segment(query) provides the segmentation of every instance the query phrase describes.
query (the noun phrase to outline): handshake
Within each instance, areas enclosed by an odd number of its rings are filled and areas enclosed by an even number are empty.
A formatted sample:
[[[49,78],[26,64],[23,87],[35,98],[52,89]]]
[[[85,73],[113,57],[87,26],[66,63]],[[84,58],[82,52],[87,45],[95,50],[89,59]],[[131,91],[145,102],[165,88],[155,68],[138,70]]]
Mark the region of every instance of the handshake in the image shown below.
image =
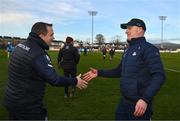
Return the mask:
[[[81,74],[80,74],[76,77],[77,81],[77,83],[76,87],[80,88],[78,89],[83,89],[87,87],[89,81],[94,78],[98,76],[98,72],[97,69],[91,68],[89,69],[91,70],[84,74],[83,75],[81,79]]]

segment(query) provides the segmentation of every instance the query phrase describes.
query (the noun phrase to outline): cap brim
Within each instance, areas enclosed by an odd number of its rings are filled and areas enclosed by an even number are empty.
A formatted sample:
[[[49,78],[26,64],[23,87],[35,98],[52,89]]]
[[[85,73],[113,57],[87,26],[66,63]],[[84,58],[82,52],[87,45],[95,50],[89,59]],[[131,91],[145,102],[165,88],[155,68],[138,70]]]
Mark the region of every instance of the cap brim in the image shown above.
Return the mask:
[[[128,24],[126,23],[122,24],[119,26],[123,29],[127,29]]]
[[[136,26],[132,23],[128,22],[128,23],[121,24],[121,28],[123,29],[127,29],[128,26]]]

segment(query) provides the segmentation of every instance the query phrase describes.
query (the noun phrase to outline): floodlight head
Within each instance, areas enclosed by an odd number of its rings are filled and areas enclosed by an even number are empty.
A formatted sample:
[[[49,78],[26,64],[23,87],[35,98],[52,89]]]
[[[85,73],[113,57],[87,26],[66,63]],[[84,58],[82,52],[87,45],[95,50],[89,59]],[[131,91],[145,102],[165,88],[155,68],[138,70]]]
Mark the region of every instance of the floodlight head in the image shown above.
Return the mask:
[[[88,11],[89,15],[94,16],[99,12],[96,11]]]
[[[159,19],[162,20],[166,20],[167,16],[159,16]]]

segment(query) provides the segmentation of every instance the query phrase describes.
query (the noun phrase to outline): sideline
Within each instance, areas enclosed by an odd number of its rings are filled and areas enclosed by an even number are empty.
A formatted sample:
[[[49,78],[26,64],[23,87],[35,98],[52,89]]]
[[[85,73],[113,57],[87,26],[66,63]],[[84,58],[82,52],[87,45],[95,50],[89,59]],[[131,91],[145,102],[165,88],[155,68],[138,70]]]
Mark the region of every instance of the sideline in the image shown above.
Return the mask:
[[[168,68],[165,68],[165,70],[167,70],[175,72],[180,73],[180,71]]]
[[[173,72],[180,73],[180,71],[178,70],[173,69],[169,68],[165,68],[165,70],[172,71]],[[114,58],[118,58],[119,60],[120,57],[116,55],[114,55]]]

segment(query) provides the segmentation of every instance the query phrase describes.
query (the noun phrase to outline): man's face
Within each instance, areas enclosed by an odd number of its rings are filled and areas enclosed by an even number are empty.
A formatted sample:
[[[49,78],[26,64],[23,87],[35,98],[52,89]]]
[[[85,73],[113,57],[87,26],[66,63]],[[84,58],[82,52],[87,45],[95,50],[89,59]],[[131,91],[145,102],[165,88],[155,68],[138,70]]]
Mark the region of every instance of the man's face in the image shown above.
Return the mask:
[[[47,45],[50,45],[54,38],[54,34],[53,30],[51,26],[47,26],[47,31],[48,31],[46,35],[42,35],[42,33],[40,36],[45,42]]]
[[[140,33],[142,28],[141,27],[133,26],[127,26],[126,32],[127,36],[127,40],[131,40],[132,38],[136,38],[140,36]]]

